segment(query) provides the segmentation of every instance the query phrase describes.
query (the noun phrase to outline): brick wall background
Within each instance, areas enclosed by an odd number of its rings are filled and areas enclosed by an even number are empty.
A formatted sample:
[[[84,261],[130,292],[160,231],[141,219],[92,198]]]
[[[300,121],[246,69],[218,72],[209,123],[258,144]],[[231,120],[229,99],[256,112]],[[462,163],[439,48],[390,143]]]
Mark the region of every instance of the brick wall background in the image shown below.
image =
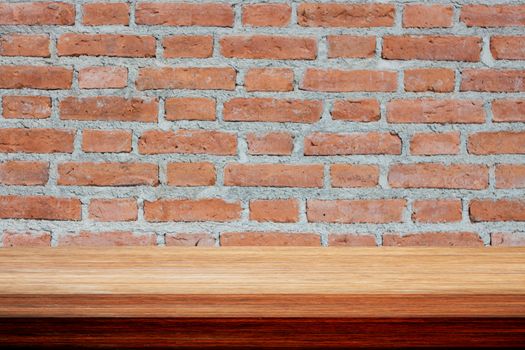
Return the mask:
[[[458,246],[525,245],[525,65],[525,1],[316,1],[211,1],[122,1],[0,2],[0,230],[2,246],[117,245],[454,245]]]

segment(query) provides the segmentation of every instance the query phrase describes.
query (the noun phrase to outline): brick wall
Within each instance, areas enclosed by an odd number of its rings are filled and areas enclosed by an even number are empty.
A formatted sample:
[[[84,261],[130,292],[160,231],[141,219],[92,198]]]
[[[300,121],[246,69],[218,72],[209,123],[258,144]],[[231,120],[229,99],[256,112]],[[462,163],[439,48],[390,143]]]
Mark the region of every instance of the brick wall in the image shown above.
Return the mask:
[[[158,1],[124,1],[0,2],[0,227],[2,246],[135,245],[289,245],[368,246],[443,245],[448,246],[525,245],[525,1],[476,0],[438,1],[360,1],[328,2],[280,1],[166,2]]]

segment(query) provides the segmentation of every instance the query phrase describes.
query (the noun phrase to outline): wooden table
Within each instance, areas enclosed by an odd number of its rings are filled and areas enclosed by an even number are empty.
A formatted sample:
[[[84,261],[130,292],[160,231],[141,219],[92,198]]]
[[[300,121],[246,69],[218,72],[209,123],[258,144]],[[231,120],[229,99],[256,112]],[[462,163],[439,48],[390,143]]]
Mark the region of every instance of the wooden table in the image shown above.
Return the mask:
[[[85,346],[183,348],[199,348],[222,346],[230,348],[364,347],[479,346],[492,347],[525,345],[525,248],[482,249],[435,248],[184,248],[0,249],[0,345],[55,347]]]

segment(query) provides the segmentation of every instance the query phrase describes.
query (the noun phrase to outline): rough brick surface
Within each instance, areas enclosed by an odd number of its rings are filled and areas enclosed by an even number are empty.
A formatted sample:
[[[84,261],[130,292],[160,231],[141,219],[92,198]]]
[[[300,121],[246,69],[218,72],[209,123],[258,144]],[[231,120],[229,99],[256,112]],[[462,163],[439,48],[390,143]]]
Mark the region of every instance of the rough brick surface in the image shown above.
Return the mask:
[[[508,246],[525,245],[525,0],[373,0],[367,1],[267,0],[81,0],[3,1],[0,5],[0,247],[152,245],[187,246],[253,245],[376,246]]]

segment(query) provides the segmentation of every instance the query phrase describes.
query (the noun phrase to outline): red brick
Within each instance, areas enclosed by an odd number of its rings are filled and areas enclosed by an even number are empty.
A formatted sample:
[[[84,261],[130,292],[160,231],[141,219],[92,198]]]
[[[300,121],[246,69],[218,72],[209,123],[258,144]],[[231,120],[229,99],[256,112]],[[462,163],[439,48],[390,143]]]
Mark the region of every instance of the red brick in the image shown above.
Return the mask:
[[[29,161],[7,161],[0,163],[0,184],[5,185],[20,185],[29,186],[44,185],[47,183],[49,175],[49,165],[47,162]]]
[[[48,35],[35,35],[13,34],[7,34],[0,36],[0,56],[17,56],[40,57],[50,57],[50,52],[49,47],[50,41]]]
[[[261,35],[237,36],[225,36],[220,39],[221,53],[224,57],[231,58],[256,59],[300,60],[314,60],[317,56],[317,42],[315,38],[309,37],[277,36],[265,35]]]
[[[357,122],[370,122],[379,121],[380,117],[380,103],[375,99],[368,99],[364,100],[335,100],[331,114],[333,120],[341,120]]]
[[[91,26],[108,25],[129,25],[129,5],[126,3],[98,3],[89,3],[83,5],[83,24]]]
[[[459,222],[462,218],[462,204],[460,199],[433,199],[431,200],[416,200],[413,204],[412,220],[415,222],[435,223],[448,222]]]
[[[230,4],[218,3],[202,3],[198,4],[178,2],[180,3],[152,3],[142,2],[137,4],[135,17],[137,24],[148,25],[185,26],[202,26],[233,27],[234,16],[233,9]]]
[[[475,200],[477,199],[471,201],[469,210],[470,214],[470,218],[472,222],[486,222],[509,221],[525,221],[525,202],[521,199],[498,199],[494,200],[490,199],[483,199]]]
[[[462,71],[461,91],[497,92],[525,92],[525,70],[504,70],[482,69],[466,69]]]
[[[57,52],[59,56],[81,56],[85,55],[90,56],[129,57],[155,57],[156,43],[154,36],[148,36],[113,34],[86,34],[68,33],[60,36],[57,43]]]
[[[41,89],[53,90],[60,89],[69,89],[72,83],[73,73],[72,69],[54,66],[12,66],[0,66],[0,88],[5,89],[20,89],[24,88]]]
[[[234,98],[224,103],[223,117],[225,121],[255,121],[278,122],[311,123],[319,121],[321,117],[323,105],[321,101],[313,100],[282,99],[264,98]]]
[[[302,26],[313,27],[389,27],[394,25],[395,9],[394,5],[386,4],[355,4],[333,3],[301,3],[298,7],[298,24]]]
[[[361,247],[373,247],[377,246],[374,235],[370,234],[337,234],[335,233],[328,236],[328,246],[338,246]]]
[[[403,27],[408,28],[428,28],[451,27],[453,19],[453,6],[449,5],[445,5],[433,4],[429,5],[423,4],[409,4],[404,6],[403,21]]]
[[[445,132],[443,133],[417,133],[413,135],[410,144],[410,153],[413,155],[434,155],[459,154],[460,132]]]
[[[388,180],[391,187],[396,188],[435,188],[458,189],[465,189],[478,190],[487,188],[488,184],[488,168],[486,165],[470,164],[453,164],[449,165],[438,163],[417,163],[415,164],[395,164],[391,166],[388,176]]]
[[[224,186],[263,187],[279,187],[320,188],[323,184],[323,164],[271,164],[265,163],[251,164],[229,163],[224,168]]]
[[[0,25],[73,25],[75,21],[75,9],[74,4],[59,2],[30,2],[12,3],[7,2],[3,3],[0,3]]]
[[[226,233],[221,233],[220,240],[221,246],[320,246],[321,241],[318,235],[311,233],[303,233],[296,232],[292,233],[276,232],[230,232]]]
[[[325,133],[317,132],[305,136],[304,147],[304,155],[335,155],[376,154],[401,154],[401,138],[396,134],[385,132],[367,132],[343,134],[344,133]]]
[[[156,122],[158,113],[158,101],[152,98],[148,99],[134,98],[129,99],[117,96],[98,96],[94,97],[86,97],[82,98],[72,97],[68,97],[60,102],[60,118],[64,120],[83,120],[87,121],[91,120],[141,122]]]
[[[405,199],[370,199],[366,200],[307,200],[307,216],[309,222],[342,223],[382,223],[401,222],[406,203]]]
[[[168,163],[167,168],[167,184],[171,186],[211,186],[215,184],[216,180],[216,172],[214,164],[209,162],[196,162],[194,163]]]
[[[82,135],[82,150],[86,152],[110,153],[111,152],[122,152],[126,153],[131,152],[132,134],[130,130],[110,130],[88,129],[84,129]]]
[[[375,165],[355,164],[331,164],[330,169],[331,185],[336,188],[343,187],[377,187],[379,180],[379,167]]]
[[[216,242],[214,237],[206,233],[170,233],[165,235],[165,242],[166,246],[198,246],[211,247],[215,246]]]
[[[525,5],[513,5],[509,4],[495,5],[478,5],[472,4],[470,5],[464,5],[461,10],[460,20],[469,27],[475,26],[484,27],[496,27],[519,26],[525,26]]]
[[[498,247],[521,247],[525,246],[525,234],[518,232],[511,233],[491,233],[491,245]]]
[[[63,129],[43,129],[35,128],[31,129],[23,128],[7,128],[5,129],[0,129],[0,153],[72,153],[74,146],[73,144],[75,135],[74,131]]]
[[[248,154],[255,155],[291,155],[293,148],[293,137],[291,134],[284,132],[269,132],[264,134],[248,133],[246,137],[248,148]]]
[[[132,198],[116,198],[112,199],[92,199],[89,204],[89,219],[100,222],[132,221],[137,220],[138,210],[136,199]]]
[[[495,59],[517,60],[521,60],[525,59],[525,36],[491,36],[490,46],[491,52]]]
[[[172,89],[214,90],[234,90],[236,85],[236,71],[230,67],[191,67],[187,68],[181,67],[168,67],[160,68],[152,67],[150,68],[140,68],[138,78],[136,82],[137,88],[141,90]]]
[[[468,139],[468,152],[471,154],[481,155],[500,154],[525,154],[525,132],[499,131],[493,132],[479,132],[470,135]]]
[[[287,223],[298,222],[299,218],[299,205],[296,199],[270,199],[268,200],[251,200],[249,206],[250,214],[249,218],[253,221],[264,222],[274,222]]]
[[[292,70],[288,68],[252,68],[247,71],[244,83],[246,91],[292,91],[294,83],[294,74]]]
[[[392,100],[387,105],[387,120],[391,123],[485,123],[485,113],[482,100],[439,100],[426,98],[423,99]]]
[[[51,233],[44,231],[40,232],[36,231],[27,231],[23,232],[9,231],[5,230],[3,235],[3,239],[2,246],[5,248],[16,247],[14,248],[39,247],[51,247]]]
[[[301,87],[302,90],[313,91],[336,92],[392,92],[397,90],[397,73],[389,71],[359,70],[345,70],[327,69],[307,68]]]
[[[480,60],[481,48],[481,38],[477,37],[447,36],[385,36],[383,39],[382,57],[386,59],[403,60],[435,60],[476,62]],[[454,47],[462,49],[453,50]]]
[[[290,23],[291,15],[291,8],[288,4],[270,3],[263,3],[261,4],[251,4],[243,5],[242,10],[242,22],[244,26],[263,27],[285,27]]]
[[[430,68],[428,69],[424,68],[422,69],[413,69],[405,70],[404,75],[404,83],[405,91],[416,92],[451,92],[454,90],[455,82],[455,73],[453,69],[437,68]]]
[[[496,122],[525,122],[525,100],[494,100],[492,103],[493,121]]]
[[[376,46],[376,38],[373,36],[364,36],[342,35],[330,35],[327,37],[328,47],[328,58],[370,58],[375,56]]]
[[[411,233],[402,235],[393,233],[387,233],[383,235],[383,246],[426,247],[483,247],[483,242],[477,233],[469,232],[424,232],[422,233]]]
[[[100,66],[98,67],[87,67],[79,70],[78,81],[79,87],[83,89],[101,89],[105,88],[112,89],[124,88],[127,86],[128,72],[127,68],[121,67]]]
[[[60,198],[49,196],[24,196],[9,195],[5,196],[0,196],[0,219],[20,219],[43,220],[64,220],[77,221],[81,220],[81,203],[79,199],[73,198]]]
[[[496,164],[495,172],[496,182],[496,188],[502,188],[506,189],[515,188],[525,188],[525,164]]]
[[[236,155],[237,151],[237,134],[225,132],[208,130],[181,130],[173,131],[150,130],[143,133],[139,140],[139,154],[165,154],[169,153],[188,154]]]
[[[182,97],[178,98],[167,98],[165,102],[166,116],[165,116],[167,120],[207,120],[211,121],[216,119],[216,103],[214,99],[202,97]]]
[[[241,209],[240,201],[232,202],[217,198],[209,199],[160,199],[152,202],[148,201],[144,201],[144,216],[147,221],[152,222],[163,222],[172,221],[191,222],[210,221],[223,222],[234,221],[240,219]]]
[[[96,232],[82,231],[76,235],[63,235],[58,238],[58,246],[96,247],[127,246],[151,246],[156,245],[156,235],[149,233],[134,234],[134,233],[127,231],[116,231]]]
[[[213,36],[209,35],[175,35],[171,36],[165,37],[162,42],[164,50],[164,57],[169,58],[208,58],[212,56],[213,50]]]
[[[51,117],[51,98],[44,96],[3,96],[2,104],[3,114],[4,118],[16,118],[45,119]]]
[[[58,165],[58,176],[57,184],[68,186],[130,186],[143,185],[154,186],[158,185],[158,167],[156,164],[144,163],[124,163],[76,162],[67,162]]]

